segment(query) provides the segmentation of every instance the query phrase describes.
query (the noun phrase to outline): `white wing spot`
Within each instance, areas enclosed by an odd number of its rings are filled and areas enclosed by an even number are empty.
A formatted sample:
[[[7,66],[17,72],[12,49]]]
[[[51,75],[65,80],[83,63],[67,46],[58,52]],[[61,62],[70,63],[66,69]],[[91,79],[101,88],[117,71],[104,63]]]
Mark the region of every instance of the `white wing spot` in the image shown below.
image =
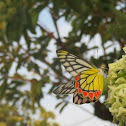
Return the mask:
[[[71,65],[78,64],[75,62],[70,62]]]
[[[65,93],[68,94],[66,93],[70,92],[70,89],[67,89]]]
[[[80,65],[74,65],[73,68],[75,69],[77,69],[83,66]]]
[[[70,71],[74,70],[70,67],[65,68],[68,70],[66,71]]]
[[[78,74],[74,71],[73,71],[69,73],[73,76],[76,76]]]
[[[69,64],[70,63],[66,62],[62,64],[65,66],[69,66]]]
[[[67,58],[76,58],[72,56],[71,56],[67,56]]]
[[[76,89],[72,89],[69,93],[69,94],[74,93]]]
[[[78,62],[78,63],[90,68],[92,68],[92,66],[86,62],[80,59],[77,59],[76,62]]]
[[[82,68],[77,70],[75,70],[79,73],[85,70],[88,70],[90,68]]]
[[[65,62],[65,59],[62,59],[59,61],[64,62]]]
[[[67,61],[74,61],[76,59],[67,59]]]

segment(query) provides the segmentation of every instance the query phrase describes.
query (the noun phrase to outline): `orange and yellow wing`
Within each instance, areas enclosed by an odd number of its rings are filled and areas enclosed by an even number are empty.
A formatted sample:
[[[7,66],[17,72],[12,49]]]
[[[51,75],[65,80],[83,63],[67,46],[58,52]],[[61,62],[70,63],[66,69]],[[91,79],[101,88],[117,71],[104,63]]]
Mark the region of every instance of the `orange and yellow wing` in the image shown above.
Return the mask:
[[[86,60],[80,58],[66,51],[62,50],[57,50],[57,54],[60,61],[69,73],[73,76],[75,76],[75,80],[63,85],[63,84],[59,86],[54,91],[55,94],[65,94],[74,93],[73,102],[76,104],[82,104],[87,103],[94,102],[98,100],[102,93],[103,87],[103,73],[101,69],[97,69],[97,67],[96,67],[92,64]]]

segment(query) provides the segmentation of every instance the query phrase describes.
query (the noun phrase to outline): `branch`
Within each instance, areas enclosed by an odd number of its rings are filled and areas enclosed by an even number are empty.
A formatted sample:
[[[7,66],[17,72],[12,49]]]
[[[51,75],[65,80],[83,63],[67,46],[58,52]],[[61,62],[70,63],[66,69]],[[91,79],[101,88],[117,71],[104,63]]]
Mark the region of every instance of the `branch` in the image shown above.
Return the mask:
[[[55,15],[53,10],[50,8],[50,12],[53,20],[53,22],[55,26],[55,27],[58,37],[56,40],[58,45],[63,49],[65,49],[64,45],[61,40],[61,39],[58,28],[56,21],[56,15]]]
[[[57,41],[57,40],[52,32],[50,32],[45,29],[39,24],[37,24],[40,28],[42,30],[48,34],[49,36]]]

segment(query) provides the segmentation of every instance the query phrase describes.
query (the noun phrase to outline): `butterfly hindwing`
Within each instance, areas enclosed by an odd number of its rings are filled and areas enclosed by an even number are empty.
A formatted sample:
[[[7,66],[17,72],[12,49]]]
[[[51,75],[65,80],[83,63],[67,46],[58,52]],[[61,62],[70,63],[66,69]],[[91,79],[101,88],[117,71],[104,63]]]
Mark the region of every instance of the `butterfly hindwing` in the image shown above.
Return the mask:
[[[76,104],[84,104],[85,103],[83,99],[85,98],[80,97],[77,91],[74,93],[73,99],[73,103]]]
[[[60,60],[60,61],[66,69],[72,76],[76,76],[77,74],[81,72],[95,67],[95,66],[92,65],[92,64],[85,60],[81,60],[83,59],[77,57],[77,56],[74,55],[69,53],[69,52],[62,50],[57,50],[57,54]]]
[[[75,82],[71,81],[66,84],[62,84],[57,87],[53,92],[55,94],[73,94],[76,90],[74,87],[74,83]]]
[[[78,103],[77,99],[80,99],[80,98],[83,99],[83,103],[87,103],[94,102],[98,100],[102,93],[103,87],[103,76],[100,74],[98,74],[99,70],[97,69],[91,69],[89,70],[88,70],[78,74],[75,79],[75,87],[77,91],[76,98],[74,98],[75,100],[73,101],[77,104],[80,104],[80,100],[79,101]]]

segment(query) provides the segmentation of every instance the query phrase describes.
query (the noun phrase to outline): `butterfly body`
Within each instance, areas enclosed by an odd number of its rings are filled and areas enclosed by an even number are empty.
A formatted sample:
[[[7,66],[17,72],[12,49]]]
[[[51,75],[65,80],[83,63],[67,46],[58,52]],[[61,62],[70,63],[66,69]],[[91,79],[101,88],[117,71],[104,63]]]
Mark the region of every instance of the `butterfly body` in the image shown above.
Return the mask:
[[[60,61],[65,67],[68,72],[70,72],[71,75],[75,77],[74,81],[70,81],[69,83],[63,85],[63,84],[54,90],[54,93],[57,94],[67,94],[74,93],[73,100],[74,103],[77,104],[81,104],[93,102],[96,102],[102,94],[103,86],[103,76],[104,74],[102,70],[100,69],[99,69],[87,61],[77,57],[77,56],[74,55],[69,53],[69,52],[62,50],[58,50],[57,52],[58,58],[59,56]]]

